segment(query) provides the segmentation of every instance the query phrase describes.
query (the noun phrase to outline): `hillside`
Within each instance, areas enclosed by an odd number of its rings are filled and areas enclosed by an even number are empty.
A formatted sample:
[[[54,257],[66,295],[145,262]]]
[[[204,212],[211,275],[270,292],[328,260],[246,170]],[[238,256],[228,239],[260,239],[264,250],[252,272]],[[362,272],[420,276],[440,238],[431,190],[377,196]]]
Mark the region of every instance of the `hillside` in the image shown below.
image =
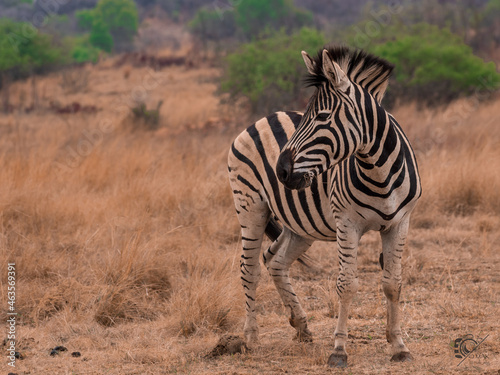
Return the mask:
[[[203,6],[209,9],[213,8],[228,9],[233,6],[231,1],[224,1],[216,2],[208,0],[192,0],[188,1],[168,0],[134,0],[142,14],[151,14],[156,10],[160,9],[164,11],[166,15],[179,14],[184,21],[193,16],[198,9]],[[338,17],[338,20],[346,24],[349,22],[355,22],[360,14],[360,10],[369,2],[366,0],[359,0],[347,6],[341,1],[337,0],[333,1],[324,1],[296,0],[296,5],[312,11],[319,16],[328,16],[333,17],[340,14],[350,14],[347,18]],[[44,9],[44,1],[24,1],[0,0],[0,15],[19,20],[25,20],[30,11]],[[77,10],[93,8],[97,4],[98,0],[74,0],[70,1],[61,1],[57,3],[56,9],[48,8],[55,13],[59,15],[71,15]],[[372,2],[375,5],[384,2],[379,0]]]

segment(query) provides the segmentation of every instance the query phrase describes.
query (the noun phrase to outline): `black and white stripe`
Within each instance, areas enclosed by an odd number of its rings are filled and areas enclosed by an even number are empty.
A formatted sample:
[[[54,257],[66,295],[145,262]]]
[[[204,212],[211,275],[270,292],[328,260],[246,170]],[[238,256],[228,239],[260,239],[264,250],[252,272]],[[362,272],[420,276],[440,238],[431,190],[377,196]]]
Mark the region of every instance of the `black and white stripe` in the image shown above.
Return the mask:
[[[309,73],[308,82],[317,88],[304,114],[296,112],[279,112],[258,121],[243,132],[234,141],[229,154],[229,173],[235,204],[242,230],[243,253],[241,262],[242,280],[247,299],[247,319],[245,325],[245,335],[248,341],[257,340],[257,327],[255,314],[255,292],[260,272],[259,256],[262,238],[267,228],[274,223],[271,218],[276,217],[283,225],[282,233],[264,254],[265,263],[291,316],[291,324],[296,328],[299,339],[308,340],[312,337],[307,327],[307,319],[288,279],[288,269],[292,262],[300,258],[314,240],[338,241],[340,270],[337,285],[341,306],[335,337],[335,351],[328,362],[332,365],[346,364],[345,342],[347,337],[346,321],[350,302],[357,289],[357,248],[360,237],[369,230],[381,231],[383,246],[381,260],[385,265],[383,273],[383,285],[388,301],[388,315],[387,336],[393,347],[393,360],[406,360],[411,357],[402,340],[397,303],[401,286],[401,255],[406,237],[409,216],[421,193],[420,181],[415,157],[409,142],[398,123],[381,105],[392,67],[388,62],[359,51],[354,51],[344,47],[331,47],[322,51],[313,59],[303,51],[304,60]]]

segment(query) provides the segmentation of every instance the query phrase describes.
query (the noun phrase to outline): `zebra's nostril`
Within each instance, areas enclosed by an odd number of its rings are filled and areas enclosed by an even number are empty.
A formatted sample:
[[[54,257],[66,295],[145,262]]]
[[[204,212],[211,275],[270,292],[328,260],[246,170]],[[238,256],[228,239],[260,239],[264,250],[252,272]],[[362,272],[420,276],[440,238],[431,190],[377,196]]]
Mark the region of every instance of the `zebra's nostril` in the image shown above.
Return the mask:
[[[282,182],[287,181],[289,176],[287,171],[283,169],[279,168],[277,172],[278,172],[278,176],[279,178]]]
[[[293,155],[292,151],[287,149],[280,154],[277,164],[276,169],[276,173],[280,182],[285,183],[289,180],[292,174],[293,168]]]
[[[283,182],[288,180],[288,171],[283,167],[282,163],[280,163],[278,162],[276,170],[277,175],[280,181]]]

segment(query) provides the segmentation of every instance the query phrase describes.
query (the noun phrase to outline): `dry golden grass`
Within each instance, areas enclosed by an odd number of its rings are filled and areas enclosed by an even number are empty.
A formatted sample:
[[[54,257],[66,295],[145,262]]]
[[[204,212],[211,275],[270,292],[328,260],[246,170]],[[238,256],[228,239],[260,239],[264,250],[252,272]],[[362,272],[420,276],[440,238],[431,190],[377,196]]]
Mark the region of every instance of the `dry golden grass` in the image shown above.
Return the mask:
[[[316,342],[310,344],[292,343],[293,331],[269,276],[264,271],[258,293],[261,345],[249,353],[210,359],[204,358],[223,333],[241,333],[244,314],[242,292],[239,280],[239,232],[226,175],[226,156],[231,139],[249,123],[240,121],[214,97],[216,69],[173,68],[154,73],[157,86],[144,79],[153,73],[145,69],[121,69],[113,69],[113,61],[107,61],[96,68],[88,69],[88,84],[83,92],[65,93],[58,75],[40,79],[41,111],[29,114],[17,113],[0,118],[0,264],[17,263],[18,348],[27,358],[15,362],[17,374],[158,374],[165,373],[218,374],[279,373],[358,373],[447,374],[451,372],[496,374],[500,367],[500,333],[498,329],[500,281],[500,178],[499,99],[476,107],[473,102],[456,102],[447,109],[421,111],[409,106],[393,111],[417,150],[425,194],[415,212],[404,261],[403,326],[405,338],[417,361],[398,365],[390,362],[385,336],[385,303],[380,285],[381,273],[377,262],[381,243],[375,232],[364,237],[359,252],[360,290],[355,299],[349,323],[349,369],[340,371],[326,369],[326,360],[333,349],[332,337],[337,315],[337,298],[334,290],[337,268],[335,244],[316,243],[309,253],[322,266],[313,270],[294,265],[292,272],[297,291],[308,314]],[[146,83],[149,107],[164,99],[158,131],[135,130],[124,104],[139,94]],[[470,358],[459,367],[449,342],[468,332],[481,337],[489,334],[480,351],[489,358]],[[62,115],[42,110],[57,99],[65,104],[76,101],[101,108],[97,113]],[[21,83],[12,87],[14,105],[24,107],[30,83]],[[49,350],[60,344],[83,355],[73,359],[68,352],[50,358]],[[2,320],[6,321],[6,271],[1,272]],[[101,128],[102,120],[107,118],[109,127]],[[4,356],[0,368],[7,369]]]

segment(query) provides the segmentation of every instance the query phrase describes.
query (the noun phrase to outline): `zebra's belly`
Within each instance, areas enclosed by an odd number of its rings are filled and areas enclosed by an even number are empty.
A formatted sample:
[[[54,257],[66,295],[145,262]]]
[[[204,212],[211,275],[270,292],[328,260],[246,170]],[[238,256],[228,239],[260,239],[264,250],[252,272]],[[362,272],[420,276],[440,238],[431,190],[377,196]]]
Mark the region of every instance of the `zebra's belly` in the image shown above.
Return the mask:
[[[327,192],[328,190],[328,176],[325,174],[316,179],[310,187],[300,191],[286,189],[281,185],[277,188],[273,189],[273,194],[268,199],[268,205],[275,216],[279,219],[282,224],[295,233],[302,237],[314,240],[329,241],[336,241],[336,226],[334,217],[331,209]]]

